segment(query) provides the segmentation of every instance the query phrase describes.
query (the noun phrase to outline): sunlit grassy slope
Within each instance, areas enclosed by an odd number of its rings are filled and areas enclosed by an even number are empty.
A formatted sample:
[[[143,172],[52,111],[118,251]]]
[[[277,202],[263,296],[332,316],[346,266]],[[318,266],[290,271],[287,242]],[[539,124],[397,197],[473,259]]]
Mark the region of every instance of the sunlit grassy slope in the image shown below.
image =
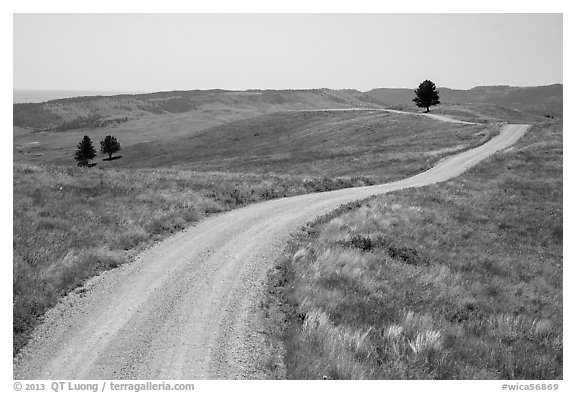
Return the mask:
[[[259,173],[269,172],[316,176],[354,176],[359,174],[373,176],[379,180],[387,180],[415,173],[429,167],[441,157],[484,142],[497,132],[497,126],[491,125],[465,126],[433,121],[425,117],[376,112],[343,111],[339,112],[281,112],[228,123],[188,137],[166,142],[140,144],[130,152],[126,151],[122,160],[115,165],[134,167],[152,167],[175,166],[188,169]]]
[[[95,158],[100,167],[153,167],[174,166],[197,170],[212,170],[291,173],[325,176],[356,174],[355,171],[385,173],[388,167],[392,173],[405,157],[427,154],[432,163],[446,149],[465,147],[483,140],[484,136],[494,132],[496,128],[481,126],[473,127],[442,123],[418,116],[407,116],[375,111],[306,112],[286,111],[239,120],[223,117],[217,122],[188,114],[163,114],[143,117],[115,127],[96,128],[62,132],[32,132],[18,127],[14,129],[14,161],[41,164],[75,165],[74,154],[77,145],[84,135],[90,136],[96,146],[107,135],[115,135],[122,146],[122,159],[109,163],[102,162],[102,157]],[[472,112],[461,108],[457,111],[442,107],[442,111],[463,119],[485,123],[494,122],[491,116],[484,117],[483,112],[490,113],[490,108]],[[423,138],[427,143],[401,146],[405,138]],[[419,168],[405,168],[407,173]]]
[[[284,359],[288,378],[382,379],[559,379],[563,378],[562,269],[563,214],[562,201],[562,123],[544,123],[533,126],[517,145],[497,154],[458,178],[443,184],[396,192],[344,208],[309,227],[291,244],[271,275],[268,288],[270,294],[265,309],[270,319],[270,333],[280,339],[286,351]],[[288,320],[288,329],[279,329],[278,321]]]
[[[520,110],[526,113],[530,113],[541,117],[547,115],[557,117],[563,117],[563,84],[555,84],[554,85],[525,87],[495,86],[480,86],[467,90],[456,90],[444,87],[439,87],[440,99],[443,105],[448,104],[454,104],[458,105],[467,104],[470,108],[481,107],[487,104],[508,111]],[[383,105],[404,105],[413,106],[412,100],[414,96],[413,89],[397,89],[381,88],[366,92],[365,96]]]
[[[130,94],[107,96],[90,96],[59,99],[41,103],[13,104],[13,125],[21,127],[25,127],[37,130],[50,130],[61,131],[90,126],[100,127],[107,123],[134,119],[151,114],[176,114],[180,113],[212,115],[222,117],[232,113],[261,114],[290,109],[305,109],[339,107],[364,106],[373,104],[371,98],[356,90],[305,89],[301,90],[261,90],[231,91],[215,89],[207,90],[172,91],[138,94]]]
[[[60,159],[62,164],[73,164],[70,159],[79,140],[86,134],[98,141],[110,134],[115,135],[125,149],[135,144],[164,141],[182,136],[187,136],[232,121],[285,110],[377,106],[366,101],[360,92],[353,90],[314,89],[310,90],[262,90],[240,91],[211,90],[203,91],[178,91],[104,97],[79,97],[32,104],[15,104],[13,108],[14,120],[14,156],[17,161],[44,163]]]

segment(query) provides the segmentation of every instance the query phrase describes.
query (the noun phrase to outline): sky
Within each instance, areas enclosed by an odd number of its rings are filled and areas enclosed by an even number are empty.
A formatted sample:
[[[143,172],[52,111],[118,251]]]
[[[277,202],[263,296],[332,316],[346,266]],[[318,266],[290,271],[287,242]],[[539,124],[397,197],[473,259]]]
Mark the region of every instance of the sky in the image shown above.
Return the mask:
[[[416,87],[423,79],[432,79],[438,86],[462,89],[483,85],[531,86],[563,83],[562,64],[562,14],[14,14],[13,57],[13,89],[109,91],[159,91],[221,88],[235,90],[255,89],[350,88],[366,91],[378,87]]]

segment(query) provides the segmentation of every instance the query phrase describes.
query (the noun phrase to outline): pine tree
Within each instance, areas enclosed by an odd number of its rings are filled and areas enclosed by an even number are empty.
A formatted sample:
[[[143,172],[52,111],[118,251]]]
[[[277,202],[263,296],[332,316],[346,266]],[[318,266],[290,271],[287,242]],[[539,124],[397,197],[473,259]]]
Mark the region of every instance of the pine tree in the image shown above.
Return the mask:
[[[112,154],[121,150],[121,148],[120,144],[116,139],[115,137],[109,135],[105,137],[105,139],[100,143],[101,145],[101,152],[109,155],[109,160],[111,160],[112,156]]]
[[[92,142],[88,136],[84,136],[82,140],[78,146],[75,154],[75,158],[78,162],[78,166],[84,166],[88,164],[88,161],[95,157],[96,152],[92,144]]]
[[[424,80],[415,91],[416,96],[413,100],[419,108],[426,108],[426,112],[429,112],[429,107],[440,103],[439,99],[439,95],[435,85],[432,81],[428,80]]]

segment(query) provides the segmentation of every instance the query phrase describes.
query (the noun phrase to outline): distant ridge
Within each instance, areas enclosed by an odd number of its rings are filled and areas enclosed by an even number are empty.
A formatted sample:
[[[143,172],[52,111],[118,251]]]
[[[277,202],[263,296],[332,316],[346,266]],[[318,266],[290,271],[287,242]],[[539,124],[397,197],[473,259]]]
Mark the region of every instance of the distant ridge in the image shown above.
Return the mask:
[[[84,96],[58,99],[40,103],[13,104],[13,125],[38,131],[64,131],[74,129],[104,127],[154,114],[181,114],[190,112],[222,121],[240,119],[278,111],[359,107],[413,107],[413,89],[380,88],[364,92],[350,89],[338,90],[325,89],[261,90],[234,91],[217,89],[206,90],[171,91],[150,93],[124,94],[105,96]],[[440,88],[440,102],[446,104],[467,104],[481,103],[516,109],[535,115],[561,117],[563,102],[563,84],[533,87],[480,86],[467,90],[458,90],[447,88]]]
[[[41,103],[13,104],[13,125],[40,130],[64,131],[71,129],[100,127],[119,122],[124,122],[152,114],[176,114],[194,112],[224,118],[231,116],[235,119],[242,118],[284,110],[316,109],[377,106],[362,92],[355,90],[337,90],[323,89],[301,90],[260,90],[234,91],[216,89],[208,90],[171,91],[140,94],[125,94],[109,96],[91,96],[64,98]]]
[[[77,90],[44,90],[22,89],[13,89],[13,104],[30,103],[40,103],[58,99],[78,97],[89,96],[107,96],[123,94],[138,94],[143,92],[110,91]]]
[[[468,90],[461,90],[439,87],[441,103],[459,104],[482,103],[497,105],[518,109],[530,113],[541,115],[548,115],[561,117],[563,113],[563,84],[554,84],[553,85],[530,87],[512,87],[504,85],[494,86],[478,86]],[[372,100],[383,105],[411,105],[414,94],[412,89],[405,88],[403,89],[379,88],[364,93]]]

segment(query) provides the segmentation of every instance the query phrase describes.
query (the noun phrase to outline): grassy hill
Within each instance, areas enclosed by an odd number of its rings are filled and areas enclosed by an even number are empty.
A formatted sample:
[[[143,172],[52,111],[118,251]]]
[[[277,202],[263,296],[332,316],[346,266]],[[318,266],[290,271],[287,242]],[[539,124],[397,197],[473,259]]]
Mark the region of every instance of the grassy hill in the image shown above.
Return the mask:
[[[529,87],[489,86],[481,86],[466,90],[459,90],[439,87],[441,104],[489,104],[507,108],[512,108],[542,116],[548,115],[562,118],[563,110],[563,85],[556,84],[547,86]],[[370,90],[365,95],[371,99],[383,105],[406,106],[413,106],[412,100],[414,94],[412,89],[396,89],[383,88]]]
[[[412,89],[394,89],[382,88],[369,91],[365,93],[355,90],[337,90],[323,89],[301,90],[251,90],[243,91],[209,90],[175,91],[128,95],[75,97],[39,103],[13,104],[13,125],[37,131],[63,131],[84,128],[94,128],[120,124],[151,115],[187,114],[199,118],[217,117],[222,121],[239,119],[278,111],[329,108],[360,107],[384,105],[389,106],[413,106],[412,100],[414,94]],[[447,104],[461,104],[482,103],[514,108],[540,115],[562,116],[563,88],[561,84],[547,86],[531,87],[487,86],[464,90],[441,88],[441,102]]]
[[[293,379],[420,379],[475,379],[550,380],[563,379],[563,214],[562,123],[555,120],[534,125],[516,145],[496,154],[457,178],[442,184],[395,192],[344,207],[309,226],[287,247],[286,253],[271,270],[265,311],[269,318],[269,331],[285,350],[286,377]]]
[[[175,165],[182,161],[198,169],[197,162],[201,159],[212,169],[226,169],[225,163],[218,168],[202,159],[208,153],[214,153],[235,138],[242,142],[236,147],[244,149],[244,153],[251,153],[244,142],[252,143],[257,151],[253,166],[262,164],[262,155],[268,155],[271,161],[281,160],[279,153],[268,154],[261,145],[266,143],[266,127],[276,121],[273,113],[331,108],[370,107],[388,106],[417,111],[412,102],[413,92],[409,89],[377,89],[364,93],[354,90],[317,90],[177,91],[103,97],[78,97],[31,104],[14,104],[13,152],[15,161],[31,163],[55,163],[74,166],[73,156],[75,148],[84,135],[89,135],[96,144],[110,134],[116,136],[123,146],[123,158],[114,165],[145,166]],[[483,123],[503,121],[522,122],[536,122],[542,119],[542,113],[561,113],[562,85],[544,87],[526,88],[485,87],[462,91],[443,89],[441,95],[443,104],[433,108],[434,112]],[[301,142],[292,141],[290,135],[285,135],[284,144],[296,143],[291,152],[283,151],[284,157],[292,157],[307,150],[295,147]],[[300,119],[295,115],[278,115],[279,123],[293,121],[298,125],[317,120]],[[326,136],[327,142],[301,139],[303,147],[329,143],[331,136]],[[332,136],[356,139],[358,135],[341,135],[336,131]],[[231,152],[218,156],[225,160],[235,160]],[[331,120],[325,116],[326,126],[336,126],[337,119]],[[249,138],[248,126],[255,128],[256,138]],[[382,130],[374,121],[362,121],[369,126]],[[222,135],[240,133],[229,140]],[[194,143],[200,143],[205,147],[199,152]],[[254,123],[241,121],[257,117]],[[331,152],[325,151],[324,156],[329,157]],[[208,130],[215,135],[208,137]]]
[[[266,173],[270,172],[314,176],[372,176],[380,181],[415,173],[429,167],[441,157],[483,142],[497,132],[496,127],[476,126],[466,126],[444,123],[417,116],[400,115],[376,111],[341,111],[329,112],[306,111],[275,113],[232,122],[187,137],[183,137],[169,141],[136,145],[130,154],[126,154],[119,165],[134,167],[155,167],[176,166],[197,171],[208,170],[235,172]]]
[[[73,156],[73,152],[83,135],[88,135],[97,142],[109,134],[116,135],[123,147],[191,135],[221,124],[274,112],[290,110],[376,106],[365,101],[362,93],[352,90],[337,91],[325,89],[311,90],[292,90],[276,91],[272,90],[230,91],[219,90],[201,91],[179,91],[105,97],[79,97],[39,103],[13,105],[14,117],[14,157],[16,161],[39,163],[51,162],[56,158],[62,163],[75,164],[67,159]]]
[[[24,133],[15,136],[17,147],[14,155],[16,161],[65,165],[75,165],[73,158],[77,143],[85,132],[97,143],[108,133],[115,135],[122,144],[121,159],[110,162],[102,162],[103,154],[97,158],[98,165],[105,168],[142,168],[175,167],[200,171],[215,171],[265,173],[272,172],[321,177],[350,176],[371,176],[381,181],[389,180],[394,176],[409,175],[429,167],[440,158],[483,142],[497,131],[495,126],[464,126],[434,121],[424,117],[401,115],[378,111],[289,111],[273,113],[230,122],[184,135],[161,137],[158,131],[135,138],[133,133],[132,145],[121,130],[100,129],[61,133]],[[158,116],[158,127],[163,126],[162,117]],[[419,138],[427,142],[420,144]]]
[[[214,90],[175,91],[128,95],[78,97],[54,100],[42,103],[13,104],[14,126],[29,128],[36,130],[64,131],[72,129],[101,127],[140,118],[150,114],[166,114],[195,113],[230,118],[240,118],[289,109],[311,109],[358,106],[365,106],[370,103],[362,93],[354,90],[340,90],[317,89],[313,90],[259,90],[237,91]]]

